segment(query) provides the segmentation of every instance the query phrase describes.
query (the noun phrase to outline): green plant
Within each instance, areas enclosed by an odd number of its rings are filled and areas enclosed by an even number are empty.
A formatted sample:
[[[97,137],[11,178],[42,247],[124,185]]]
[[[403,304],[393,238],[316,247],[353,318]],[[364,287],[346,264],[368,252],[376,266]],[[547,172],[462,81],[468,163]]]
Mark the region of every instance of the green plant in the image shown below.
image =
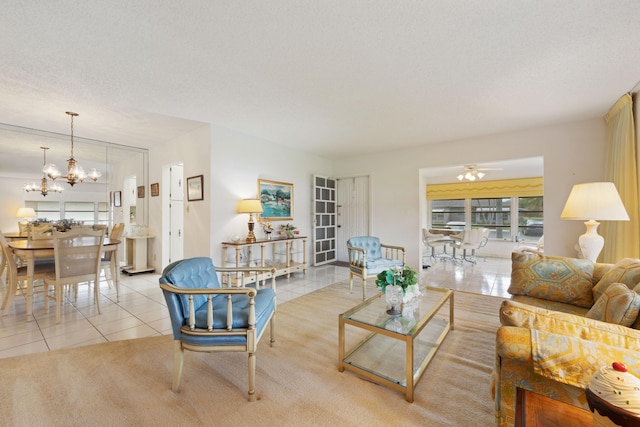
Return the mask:
[[[408,266],[398,267],[394,269],[388,269],[381,272],[377,275],[376,285],[381,288],[383,293],[385,293],[386,286],[395,285],[402,287],[403,293],[404,294],[409,286],[417,284],[418,278],[418,274],[416,270]]]

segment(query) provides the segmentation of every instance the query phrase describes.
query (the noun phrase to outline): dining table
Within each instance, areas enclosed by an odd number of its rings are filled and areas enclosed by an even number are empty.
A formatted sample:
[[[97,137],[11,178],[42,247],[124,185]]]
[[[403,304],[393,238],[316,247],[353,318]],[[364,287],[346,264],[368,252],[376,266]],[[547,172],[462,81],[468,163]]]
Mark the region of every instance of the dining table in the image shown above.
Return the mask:
[[[15,256],[21,258],[26,261],[27,271],[26,300],[26,312],[27,320],[30,320],[32,312],[32,303],[35,259],[54,258],[55,256],[53,239],[48,239],[32,240],[23,238],[21,239],[12,239],[7,243]],[[118,248],[121,240],[112,240],[105,237],[103,243],[103,252],[114,252],[111,257],[111,263],[117,263],[118,261]],[[13,299],[17,290],[9,288],[3,307],[7,307]],[[119,288],[119,270],[116,265],[116,276],[114,280],[117,293]]]

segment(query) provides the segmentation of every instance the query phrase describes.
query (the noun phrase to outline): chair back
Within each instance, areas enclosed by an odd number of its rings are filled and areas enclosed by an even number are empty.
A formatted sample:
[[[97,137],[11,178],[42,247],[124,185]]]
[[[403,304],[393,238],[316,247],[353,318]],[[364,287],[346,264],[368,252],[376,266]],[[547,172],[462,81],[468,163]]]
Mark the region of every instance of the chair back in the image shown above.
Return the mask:
[[[28,235],[30,223],[28,223],[18,222],[19,229],[19,233],[26,236]]]
[[[95,230],[79,227],[63,232],[53,231],[53,237],[55,260],[56,283],[61,284],[65,283],[74,284],[86,281],[96,281],[97,285],[100,268],[100,258],[103,247],[104,235],[104,230]]]
[[[162,275],[159,280],[160,283],[165,283],[184,288],[220,288],[220,283],[211,259],[206,257],[196,257],[188,259],[177,261],[167,266],[163,271]],[[183,318],[189,318],[189,295],[178,295],[176,299],[168,298],[167,303],[169,307],[170,315],[173,309],[179,310]],[[193,295],[193,306],[196,311],[207,302],[207,295]]]
[[[120,240],[124,229],[124,223],[120,223],[115,225],[114,225],[109,236],[110,241],[116,240]],[[110,261],[112,256],[114,252],[113,251],[109,251],[104,253],[102,259],[104,261]]]
[[[368,261],[372,260],[376,260],[382,258],[382,252],[380,240],[378,237],[370,236],[360,236],[356,237],[352,237],[348,239],[347,244],[349,246],[364,249],[366,252],[366,257]]]
[[[45,223],[38,225],[30,225],[28,233],[28,240],[43,240],[52,238],[52,232],[53,228],[52,224]]]
[[[468,247],[479,248],[483,247],[487,243],[490,230],[487,228],[475,228],[477,229],[465,230],[463,234],[461,244]]]
[[[121,237],[124,229],[124,223],[121,223],[114,225],[109,236],[110,240],[120,240]]]
[[[6,261],[8,269],[8,274],[7,283],[11,283],[17,276],[17,265],[12,249],[8,245],[8,243],[1,230],[0,231],[0,252]]]

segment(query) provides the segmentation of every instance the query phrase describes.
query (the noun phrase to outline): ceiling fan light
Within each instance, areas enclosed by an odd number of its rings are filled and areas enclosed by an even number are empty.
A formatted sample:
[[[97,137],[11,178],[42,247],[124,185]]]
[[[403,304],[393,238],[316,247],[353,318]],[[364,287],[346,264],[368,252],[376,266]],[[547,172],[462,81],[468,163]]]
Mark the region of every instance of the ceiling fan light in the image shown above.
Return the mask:
[[[477,175],[478,179],[481,179],[486,175],[482,172],[478,172]]]
[[[457,176],[457,178],[460,182],[461,181],[464,179],[464,175],[462,174],[461,174]]]

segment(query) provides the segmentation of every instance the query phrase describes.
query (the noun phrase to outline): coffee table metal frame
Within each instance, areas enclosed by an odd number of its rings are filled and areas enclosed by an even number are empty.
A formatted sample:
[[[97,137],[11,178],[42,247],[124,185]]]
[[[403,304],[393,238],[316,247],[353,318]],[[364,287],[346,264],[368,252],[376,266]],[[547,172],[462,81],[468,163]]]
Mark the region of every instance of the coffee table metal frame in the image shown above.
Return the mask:
[[[339,341],[338,370],[342,372],[347,369],[357,373],[373,381],[390,387],[405,393],[407,402],[414,402],[414,389],[445,338],[454,327],[454,294],[452,290],[440,288],[426,287],[426,294],[419,299],[418,319],[401,316],[392,317],[386,314],[386,303],[381,293],[369,299],[338,316],[339,324]],[[394,354],[401,352],[404,343],[405,365],[403,369],[405,378],[394,378],[384,373],[376,371],[375,362],[368,366],[355,359],[364,355],[364,360],[368,359],[366,353],[373,348],[380,349],[380,344],[370,342],[382,337],[391,337],[391,342],[386,338],[386,343]],[[372,332],[346,352],[345,325],[350,325],[354,327]],[[430,329],[429,344],[421,344],[421,354],[415,355],[415,344],[421,333]],[[436,316],[449,300],[449,314],[448,319]],[[385,328],[389,321],[396,321],[401,327]],[[413,359],[417,357],[423,357],[422,361]]]

